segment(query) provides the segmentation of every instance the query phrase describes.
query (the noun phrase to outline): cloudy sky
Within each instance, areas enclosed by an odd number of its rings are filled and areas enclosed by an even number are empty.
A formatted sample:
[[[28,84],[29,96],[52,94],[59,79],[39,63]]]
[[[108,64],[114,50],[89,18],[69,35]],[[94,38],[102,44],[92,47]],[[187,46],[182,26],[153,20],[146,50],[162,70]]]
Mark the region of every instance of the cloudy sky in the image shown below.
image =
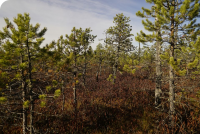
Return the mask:
[[[92,34],[97,36],[94,43],[91,44],[94,49],[98,43],[103,41],[98,41],[105,38],[104,31],[110,27],[114,25],[113,22],[113,18],[116,14],[121,13],[130,18],[133,30],[132,32],[134,35],[141,30],[144,30],[143,26],[141,23],[142,18],[139,18],[135,15],[137,11],[141,10],[141,6],[149,8],[151,6],[143,0],[8,0],[3,3],[0,9],[0,31],[5,25],[4,18],[6,17],[13,21],[13,17],[16,17],[18,13],[24,14],[24,12],[29,13],[31,18],[31,23],[34,24],[39,23],[41,26],[41,28],[46,27],[48,29],[45,35],[45,40],[42,45],[44,45],[51,42],[53,40],[57,40],[61,35],[70,34],[73,27],[80,28],[80,27],[84,29],[89,27],[93,30]],[[137,46],[139,44],[133,40],[133,45]]]

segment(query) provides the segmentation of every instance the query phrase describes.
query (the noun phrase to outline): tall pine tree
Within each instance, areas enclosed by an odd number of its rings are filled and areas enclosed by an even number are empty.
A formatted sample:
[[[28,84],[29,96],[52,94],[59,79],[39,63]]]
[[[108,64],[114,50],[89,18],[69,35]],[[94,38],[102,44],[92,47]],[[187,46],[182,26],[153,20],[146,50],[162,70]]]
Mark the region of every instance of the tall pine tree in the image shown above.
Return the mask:
[[[129,23],[130,21],[130,17],[127,17],[123,15],[123,13],[119,14],[116,14],[116,15],[113,22],[115,23],[115,26],[110,27],[106,32],[109,36],[110,37],[106,39],[106,43],[112,45],[112,47],[114,47],[115,62],[113,66],[113,81],[115,84],[116,75],[119,64],[119,57],[121,52],[127,52],[133,49],[132,42],[131,43],[132,39],[131,36],[133,36],[133,34],[131,34],[132,28]]]
[[[33,133],[33,125],[34,99],[37,95],[33,93],[33,84],[32,77],[33,67],[32,63],[36,58],[38,54],[40,49],[40,45],[43,41],[44,40],[43,36],[47,30],[48,29],[44,28],[40,31],[38,31],[40,26],[38,23],[34,26],[30,23],[30,19],[29,14],[25,13],[24,15],[20,14],[13,20],[15,24],[18,27],[15,27],[13,23],[8,20],[10,19],[6,18],[5,17],[5,21],[7,26],[3,28],[3,31],[0,31],[0,36],[1,40],[5,40],[1,47],[5,53],[1,58],[0,60],[2,65],[2,71],[8,75],[9,79],[7,84],[7,88],[3,91],[5,91],[5,96],[9,99],[11,99],[19,96],[22,98],[23,110],[22,109],[23,121],[22,126],[23,130],[23,134],[26,134],[28,130],[27,121],[29,107],[30,107],[29,124],[29,129],[31,134]],[[15,91],[21,90],[21,95]],[[12,91],[11,93],[7,92],[8,90]],[[14,94],[18,96],[13,96]]]
[[[147,19],[142,21],[142,22],[146,29],[153,32],[153,34],[145,34],[145,33],[141,31],[138,40],[142,41],[146,41],[146,39],[153,41],[158,41],[162,43],[165,42],[169,44],[170,48],[168,60],[169,62],[169,102],[170,106],[169,110],[171,123],[172,128],[175,125],[173,119],[174,114],[175,116],[175,85],[174,81],[175,77],[175,71],[185,73],[185,70],[182,71],[176,67],[178,63],[175,55],[175,49],[187,38],[196,38],[199,32],[199,25],[200,24],[196,23],[196,19],[199,15],[199,8],[200,8],[199,4],[199,0],[183,0],[185,1],[179,0],[147,0],[147,2],[156,5],[151,8],[153,9],[149,9],[143,8],[143,11],[147,13],[148,16],[151,16],[157,19],[155,23],[153,23]],[[146,17],[144,13],[138,12],[137,15],[142,17]],[[157,33],[158,27],[160,31],[159,34]]]

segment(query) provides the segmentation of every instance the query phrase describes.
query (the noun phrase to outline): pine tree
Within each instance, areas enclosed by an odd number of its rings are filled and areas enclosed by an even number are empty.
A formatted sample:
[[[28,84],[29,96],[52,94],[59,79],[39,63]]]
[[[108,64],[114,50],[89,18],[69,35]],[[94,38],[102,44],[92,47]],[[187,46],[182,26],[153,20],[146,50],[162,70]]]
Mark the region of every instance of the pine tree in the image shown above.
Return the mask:
[[[46,50],[47,55],[45,56],[48,56],[46,60],[47,61],[49,61],[51,63],[49,68],[51,68],[53,72],[54,72],[57,77],[57,78],[53,80],[59,83],[57,85],[61,85],[61,87],[57,89],[57,92],[59,91],[58,89],[62,88],[61,89],[61,90],[63,101],[62,106],[62,110],[64,110],[65,100],[64,86],[65,88],[67,84],[66,82],[68,78],[68,75],[66,75],[70,69],[70,64],[71,60],[68,58],[69,54],[68,50],[67,52],[67,47],[65,39],[64,40],[63,36],[59,36],[61,37],[56,41],[53,41],[42,49]],[[53,66],[54,68],[51,67]],[[58,87],[60,86],[56,86]],[[56,94],[55,96],[57,96]]]
[[[89,50],[89,44],[97,37],[95,36],[90,34],[91,31],[90,28],[87,28],[84,30],[81,29],[83,28],[77,29],[74,27],[73,28],[71,31],[72,32],[70,35],[66,34],[65,44],[67,49],[65,50],[67,50],[69,54],[68,58],[71,62],[72,67],[73,79],[74,100],[74,109],[76,116],[77,114],[77,100],[76,89],[78,82],[79,84],[78,77],[80,75],[84,75],[80,73],[81,72],[86,73],[86,68],[87,62],[86,60],[87,52],[91,52],[91,47]],[[83,56],[84,60],[84,66],[81,65],[81,60]],[[76,121],[76,117],[75,115],[75,119]],[[83,74],[85,75],[87,74]]]
[[[140,36],[138,40],[145,42],[147,38],[150,41],[158,41],[162,43],[164,42],[169,43],[170,47],[168,62],[169,60],[169,98],[170,108],[169,112],[170,114],[171,126],[174,126],[173,116],[175,115],[175,85],[174,81],[175,75],[175,71],[177,72],[182,70],[177,68],[178,63],[176,59],[175,58],[175,49],[177,49],[177,46],[181,45],[184,39],[189,38],[197,38],[197,34],[199,33],[199,25],[200,24],[196,23],[196,19],[199,15],[199,0],[184,0],[183,2],[180,0],[147,0],[148,3],[152,3],[157,5],[153,6],[151,10],[143,8],[143,11],[147,13],[148,16],[153,16],[151,17],[157,18],[156,23],[153,23],[147,19],[145,20],[147,21],[142,21],[146,29],[153,32],[153,34],[148,35],[141,31]],[[142,17],[146,17],[143,13],[139,12],[138,11],[137,15]],[[156,32],[159,27],[160,32],[159,33],[159,34],[154,32]],[[178,35],[178,37],[176,34],[177,31]],[[185,70],[181,71],[185,72]],[[174,38],[179,37],[176,39]],[[155,12],[156,14],[153,13]]]
[[[133,49],[132,42],[131,44],[132,38],[130,37],[134,35],[132,33],[131,35],[132,27],[129,23],[130,21],[130,17],[127,17],[123,15],[123,13],[119,14],[117,14],[115,18],[114,16],[114,20],[115,26],[110,27],[106,32],[109,36],[110,37],[106,39],[106,43],[110,44],[113,48],[114,47],[115,62],[113,66],[113,83],[115,83],[116,75],[119,64],[119,57],[121,52],[127,52]]]
[[[94,51],[95,55],[94,54],[95,62],[97,62],[98,66],[97,72],[96,75],[96,80],[98,83],[98,77],[101,76],[102,64],[102,63],[106,56],[105,54],[106,54],[103,46],[100,42],[96,47],[96,50]]]
[[[86,75],[87,65],[88,63],[87,58],[91,53],[92,52],[91,49],[90,43],[92,43],[96,37],[96,36],[90,34],[90,32],[91,32],[93,31],[89,29],[91,28],[87,28],[82,32],[81,39],[81,45],[83,46],[84,52],[83,51],[84,55],[83,53],[84,57],[84,62],[83,73],[84,87],[86,83]]]
[[[28,107],[30,107],[30,118],[29,122],[30,132],[32,134],[33,132],[33,121],[34,113],[33,115],[34,107],[34,98],[35,96],[33,92],[33,88],[32,75],[33,67],[32,63],[36,58],[38,54],[40,47],[39,47],[42,42],[43,42],[44,38],[42,37],[45,33],[47,29],[43,28],[40,32],[38,32],[40,24],[39,26],[38,22],[34,27],[30,22],[30,18],[28,13],[24,13],[24,15],[20,14],[13,20],[17,27],[16,29],[14,25],[8,18],[4,18],[7,26],[3,28],[3,31],[4,32],[0,31],[0,39],[6,41],[2,44],[2,48],[5,53],[1,58],[2,70],[3,72],[7,74],[10,80],[8,81],[7,88],[4,90],[8,99],[11,95],[13,95],[6,92],[8,89],[12,89],[16,87],[11,85],[16,85],[21,84],[17,90],[21,90],[22,92],[23,108],[23,134],[27,133],[27,127]],[[7,72],[13,72],[14,76],[10,73]]]
[[[156,41],[156,79],[155,96],[155,106],[158,107],[160,106],[161,101],[160,97],[161,97],[162,90],[161,92],[161,77],[162,79],[161,72],[161,61],[160,57],[161,51],[161,36],[160,29],[161,27],[158,21],[157,14],[159,10],[155,1],[155,5],[151,7],[153,8],[151,10],[143,8],[142,7],[143,12],[142,14],[139,10],[136,14],[138,16],[144,18],[148,18],[150,16],[155,18],[155,22],[153,23],[146,19],[146,23],[144,20],[142,22],[146,30],[147,30],[154,33],[150,35],[147,35],[141,31],[140,34],[136,34],[138,35],[135,39],[140,42],[144,43],[145,42],[149,42]],[[153,0],[151,1],[146,1],[152,3],[153,1]]]

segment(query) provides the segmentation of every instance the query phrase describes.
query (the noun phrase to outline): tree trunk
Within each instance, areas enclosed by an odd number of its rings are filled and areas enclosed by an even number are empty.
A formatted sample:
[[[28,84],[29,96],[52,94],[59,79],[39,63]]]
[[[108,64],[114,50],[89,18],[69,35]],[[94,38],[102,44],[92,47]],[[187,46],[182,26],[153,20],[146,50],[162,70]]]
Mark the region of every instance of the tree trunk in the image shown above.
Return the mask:
[[[169,75],[170,79],[169,80],[169,95],[170,109],[170,119],[172,127],[174,124],[173,117],[175,113],[175,103],[174,105],[175,99],[175,93],[174,88],[175,90],[174,85],[174,72],[172,67],[170,64]]]
[[[161,103],[161,99],[160,99],[162,91],[161,88],[161,81],[162,77],[161,68],[161,60],[160,56],[161,52],[161,43],[162,42],[158,41],[156,43],[156,81],[155,96],[155,107],[158,108],[159,108],[159,107]],[[160,31],[161,30],[157,30],[158,37],[159,36],[161,36]],[[154,23],[157,23],[157,19],[156,17],[156,22]]]
[[[98,82],[98,75],[99,71],[97,71],[96,76],[96,82]]]
[[[100,60],[99,65],[96,75],[96,81],[98,82],[99,75],[100,77],[101,75],[101,62]]]
[[[139,43],[139,55],[138,53],[139,59],[139,64],[140,62],[140,52],[141,54],[140,47],[140,41]]]
[[[30,134],[33,134],[33,123],[34,111],[33,113],[34,109],[34,101],[33,97],[32,84],[32,74],[31,69],[32,71],[31,57],[30,50],[28,42],[28,34],[30,33],[27,33],[27,39],[26,44],[28,59],[28,83],[29,81],[28,86],[28,90],[30,97],[30,121],[29,126],[30,130]]]
[[[23,123],[22,127],[23,131],[22,129],[23,133],[24,134],[28,133],[27,132],[27,108],[23,105],[23,114],[22,112],[23,116]],[[22,93],[23,103],[26,101],[26,90],[24,80],[22,83],[22,88],[23,92]]]
[[[23,134],[26,134],[27,132],[27,109],[24,104],[23,105],[23,114],[22,112],[23,117],[22,128]],[[21,70],[22,84],[22,95],[23,103],[26,101],[26,86],[24,74],[24,70],[22,68]],[[23,56],[21,53],[21,63],[23,63]]]
[[[170,119],[172,128],[174,126],[174,122],[173,118],[175,113],[175,92],[174,77],[174,71],[172,65],[169,65],[169,95],[170,109],[169,114],[170,112]],[[174,59],[174,50],[175,42],[174,35],[175,31],[174,22],[175,24],[174,19],[174,15],[172,15],[171,18],[171,36],[170,51],[170,57],[173,57]],[[175,0],[173,0],[172,2],[173,6],[175,4]]]
[[[30,97],[30,103],[31,101],[30,106],[31,104],[30,109],[30,134],[31,134],[35,133],[33,131],[33,125],[34,111],[34,101],[32,95]]]
[[[117,82],[116,81],[116,76],[118,65],[119,55],[119,51],[120,47],[118,45],[117,49],[117,53],[115,59],[115,63],[113,67],[113,83]],[[119,43],[119,45],[120,45],[120,44]]]
[[[63,100],[62,110],[64,110],[65,103],[65,99],[64,88],[64,81],[62,79],[62,88]]]
[[[84,66],[83,77],[84,83],[83,81],[84,84],[84,88],[86,85],[86,74],[87,64],[86,60],[87,61],[86,48],[83,49],[85,49],[84,56]],[[85,47],[85,46],[84,45],[84,47]]]
[[[101,72],[102,68],[101,63],[100,61],[100,65],[99,69],[100,67],[99,72],[99,76],[101,76]]]
[[[160,56],[161,50],[161,46],[160,42],[157,41],[156,46],[156,81],[155,96],[155,105],[157,109],[159,107],[161,103],[161,99],[160,98],[162,93],[161,86],[162,73],[161,72],[161,60]]]
[[[74,115],[75,127],[75,132],[74,133],[76,134],[77,132],[77,102],[76,89],[76,79],[77,71],[76,60],[77,62],[76,58],[76,54],[75,52],[74,65],[74,73],[73,78],[74,76],[74,83],[73,81],[74,85],[74,89],[73,87],[74,93],[74,111],[75,117]]]

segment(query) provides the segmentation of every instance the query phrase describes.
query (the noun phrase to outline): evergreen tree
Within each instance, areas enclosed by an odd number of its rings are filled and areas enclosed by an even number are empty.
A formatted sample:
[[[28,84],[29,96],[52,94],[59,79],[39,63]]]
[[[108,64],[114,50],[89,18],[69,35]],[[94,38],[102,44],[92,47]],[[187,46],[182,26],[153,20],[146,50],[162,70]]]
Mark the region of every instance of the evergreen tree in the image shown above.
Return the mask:
[[[91,31],[90,28],[87,28],[84,30],[81,29],[83,28],[77,29],[74,27],[73,28],[71,31],[72,32],[70,35],[66,34],[65,44],[66,46],[66,50],[69,54],[68,59],[72,62],[70,62],[72,66],[73,80],[74,99],[74,109],[76,116],[77,114],[77,101],[76,88],[78,83],[79,83],[78,78],[80,75],[84,75],[80,73],[81,72],[86,73],[86,64],[87,66],[86,60],[87,52],[91,52],[91,47],[89,50],[89,43],[91,43],[94,39],[96,36],[90,34]],[[80,58],[81,60],[83,56],[84,58],[84,68],[81,64]],[[83,74],[85,75],[87,74]],[[76,117],[75,118],[76,120]]]
[[[97,62],[98,66],[97,72],[96,75],[96,80],[98,83],[98,77],[101,76],[102,64],[102,63],[106,56],[105,53],[106,55],[105,50],[102,44],[100,43],[96,46],[96,50],[94,51],[95,55],[94,54],[95,62]]]
[[[115,26],[110,27],[106,32],[109,36],[110,37],[106,39],[106,43],[110,44],[113,48],[114,47],[115,62],[113,66],[113,82],[115,83],[116,76],[117,70],[119,63],[119,57],[121,52],[127,52],[133,49],[132,42],[131,44],[132,38],[130,37],[134,35],[132,33],[131,35],[132,27],[129,23],[130,22],[130,18],[123,15],[123,13],[119,14],[117,14],[115,18],[114,16],[114,20]]]
[[[142,8],[143,12],[142,14],[139,10],[136,14],[138,16],[143,18],[147,18],[150,16],[155,18],[155,22],[151,22],[147,19],[146,19],[146,23],[144,20],[142,22],[146,30],[147,30],[154,33],[150,35],[143,34],[145,33],[142,30],[139,35],[138,33],[135,39],[138,41],[143,43],[148,42],[156,41],[156,79],[155,96],[155,104],[156,108],[160,106],[161,101],[160,97],[161,97],[162,90],[161,92],[161,80],[162,76],[161,71],[161,61],[160,57],[161,51],[161,43],[162,45],[161,39],[161,35],[160,30],[161,26],[158,21],[157,14],[159,11],[160,10],[156,8],[158,8],[156,3],[155,1],[155,5],[151,7],[153,8],[151,10],[144,8]],[[152,1],[154,0],[150,1],[148,2],[154,2]]]
[[[153,31],[155,32],[152,34],[148,35],[141,31],[140,36],[139,34],[141,42],[146,40],[144,38],[151,40],[158,41],[162,43],[165,42],[169,43],[170,47],[169,55],[168,59],[169,63],[169,97],[170,111],[169,109],[171,124],[169,124],[173,127],[175,125],[173,119],[174,114],[175,116],[175,85],[174,81],[175,75],[175,71],[178,72],[182,72],[183,74],[187,71],[184,70],[182,71],[177,67],[178,63],[176,59],[175,58],[175,50],[178,46],[182,44],[183,40],[187,38],[197,38],[197,36],[199,32],[199,25],[200,24],[196,23],[196,19],[199,15],[199,0],[184,0],[183,2],[180,0],[147,0],[148,3],[152,3],[157,5],[153,6],[151,10],[143,8],[143,11],[147,13],[147,15],[151,16],[157,19],[155,24],[150,21],[147,18],[145,22],[143,19],[142,23],[145,25],[145,29],[150,30],[148,31]],[[143,17],[145,17],[144,13],[138,12],[137,15]],[[156,32],[159,27],[159,34],[154,33]],[[154,14],[154,10],[155,12],[157,14]],[[177,39],[174,37],[179,37]],[[176,34],[177,31],[178,36]]]
[[[87,28],[82,32],[81,39],[81,45],[83,46],[84,52],[83,51],[84,55],[83,53],[84,57],[84,62],[83,73],[84,87],[86,83],[86,73],[88,61],[87,62],[87,57],[92,54],[91,51],[92,53],[91,48],[90,43],[92,43],[96,37],[96,36],[90,34],[90,32],[91,32],[93,31],[89,29],[91,28]]]
[[[2,70],[7,76],[9,78],[6,89],[4,90],[6,99],[10,99],[17,96],[12,96],[15,94],[22,97],[23,102],[23,134],[27,133],[28,130],[27,127],[28,108],[30,107],[30,112],[29,129],[31,134],[33,133],[33,125],[34,99],[37,95],[33,93],[33,80],[32,75],[33,71],[33,67],[32,63],[36,58],[39,52],[40,46],[44,39],[42,36],[44,35],[47,29],[45,28],[38,32],[40,26],[38,23],[34,26],[30,23],[30,19],[29,14],[25,13],[24,15],[20,14],[13,20],[17,27],[16,29],[14,25],[8,18],[4,18],[7,26],[3,28],[3,31],[0,31],[0,38],[5,41],[1,46],[3,50],[5,53],[4,55],[0,57],[2,59],[0,59],[2,66]],[[22,90],[22,94],[20,95],[16,91],[20,90],[18,91]],[[14,94],[12,93],[6,92],[9,90],[14,92]],[[12,72],[14,74],[12,74],[8,72]],[[18,89],[15,89],[17,85]]]

